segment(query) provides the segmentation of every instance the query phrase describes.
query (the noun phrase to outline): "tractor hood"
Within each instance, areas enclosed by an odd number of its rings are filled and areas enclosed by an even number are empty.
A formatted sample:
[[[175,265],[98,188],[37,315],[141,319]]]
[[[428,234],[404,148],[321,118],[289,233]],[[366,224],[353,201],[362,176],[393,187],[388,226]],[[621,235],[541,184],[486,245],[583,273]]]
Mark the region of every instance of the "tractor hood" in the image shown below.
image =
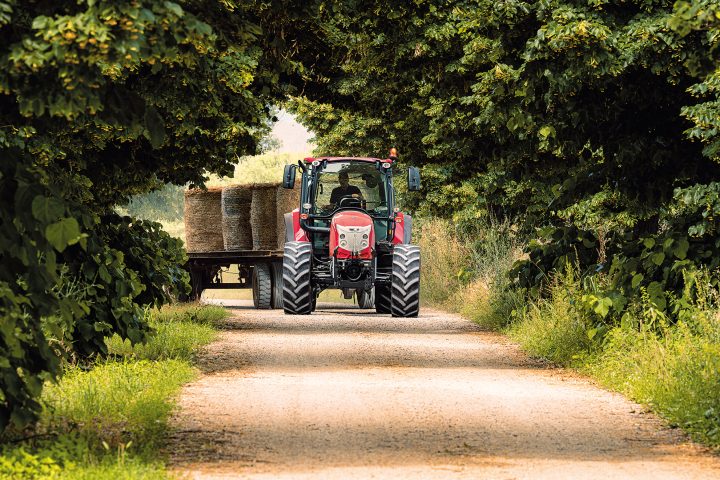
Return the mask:
[[[372,218],[367,214],[357,211],[342,211],[333,216],[330,225],[330,254],[342,259],[352,258],[367,259],[371,259],[375,241],[373,222]]]

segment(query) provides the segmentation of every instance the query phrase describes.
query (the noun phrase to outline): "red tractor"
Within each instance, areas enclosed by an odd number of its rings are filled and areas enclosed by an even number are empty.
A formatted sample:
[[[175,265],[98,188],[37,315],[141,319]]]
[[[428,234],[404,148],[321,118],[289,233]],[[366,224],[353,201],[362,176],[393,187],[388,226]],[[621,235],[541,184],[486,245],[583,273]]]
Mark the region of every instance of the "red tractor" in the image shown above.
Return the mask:
[[[282,295],[284,312],[290,314],[310,314],[315,308],[317,297],[321,291],[331,288],[342,290],[346,299],[356,295],[361,308],[375,308],[378,313],[390,313],[396,317],[417,317],[419,310],[420,276],[420,248],[411,244],[412,218],[395,208],[395,194],[393,186],[393,167],[397,159],[394,149],[388,159],[335,157],[307,158],[296,165],[286,165],[283,182],[284,188],[295,188],[297,168],[302,171],[300,207],[285,215],[286,237],[283,260],[283,286]],[[420,190],[420,176],[417,168],[408,168],[408,191]]]

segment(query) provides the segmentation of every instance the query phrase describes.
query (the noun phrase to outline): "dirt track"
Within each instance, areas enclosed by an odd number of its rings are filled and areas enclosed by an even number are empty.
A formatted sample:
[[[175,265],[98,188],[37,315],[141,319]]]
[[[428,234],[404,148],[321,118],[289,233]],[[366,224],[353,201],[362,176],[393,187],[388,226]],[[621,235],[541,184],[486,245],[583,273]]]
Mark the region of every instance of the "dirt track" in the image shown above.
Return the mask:
[[[480,478],[598,478],[699,479],[720,478],[720,459],[687,442],[680,432],[662,427],[662,422],[634,404],[569,373],[532,362],[502,336],[483,332],[470,322],[442,312],[423,310],[420,319],[399,319],[341,306],[331,309],[320,304],[322,310],[310,316],[285,316],[280,312],[236,308],[219,341],[211,345],[201,359],[202,377],[183,390],[170,449],[173,469],[194,478],[410,478],[415,479]]]

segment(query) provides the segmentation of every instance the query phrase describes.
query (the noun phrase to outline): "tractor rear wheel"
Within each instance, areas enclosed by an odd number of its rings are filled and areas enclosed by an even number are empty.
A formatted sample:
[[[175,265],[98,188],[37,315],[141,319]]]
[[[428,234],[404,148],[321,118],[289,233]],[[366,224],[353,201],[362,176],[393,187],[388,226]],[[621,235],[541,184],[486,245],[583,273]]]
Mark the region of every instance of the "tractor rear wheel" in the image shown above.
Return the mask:
[[[375,293],[375,308],[377,313],[382,314],[386,314],[391,312],[391,288],[386,285],[377,285],[374,287]]]
[[[391,312],[393,317],[417,317],[419,310],[420,288],[420,250],[418,246],[402,244],[403,245],[395,245],[393,253],[391,297]]]
[[[364,290],[357,289],[356,291],[358,306],[363,309],[370,309],[374,307],[375,301],[375,290],[374,288],[368,291]]]
[[[270,266],[265,263],[260,263],[255,265],[253,269],[252,280],[253,303],[256,309],[271,309],[272,291],[272,280]]]
[[[312,245],[308,242],[286,242],[284,247],[283,268],[283,309],[286,314],[310,314],[314,309],[315,297],[311,282],[312,254]]]

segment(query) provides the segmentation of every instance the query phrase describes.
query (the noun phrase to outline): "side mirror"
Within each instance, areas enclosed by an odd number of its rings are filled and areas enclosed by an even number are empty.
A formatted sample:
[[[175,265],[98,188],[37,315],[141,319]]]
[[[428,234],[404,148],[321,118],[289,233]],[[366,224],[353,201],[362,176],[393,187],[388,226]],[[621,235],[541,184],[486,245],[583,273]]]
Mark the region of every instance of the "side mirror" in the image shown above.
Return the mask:
[[[421,182],[419,169],[416,167],[408,167],[408,191],[419,191],[421,187]]]
[[[284,169],[283,180],[283,188],[288,189],[294,189],[296,177],[296,173],[297,165],[285,165]]]

